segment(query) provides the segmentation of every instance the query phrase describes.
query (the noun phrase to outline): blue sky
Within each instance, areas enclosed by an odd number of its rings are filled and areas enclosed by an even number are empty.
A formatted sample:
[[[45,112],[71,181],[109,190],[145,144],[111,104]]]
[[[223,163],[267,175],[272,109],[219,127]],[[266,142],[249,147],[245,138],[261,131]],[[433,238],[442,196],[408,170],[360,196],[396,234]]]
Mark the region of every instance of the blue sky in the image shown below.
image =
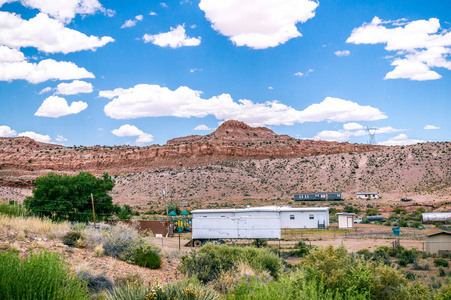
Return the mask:
[[[279,134],[287,134],[294,137],[367,143],[366,127],[376,127],[376,142],[387,145],[403,145],[427,141],[448,141],[450,136],[451,84],[451,1],[342,1],[272,0],[128,1],[66,0],[0,0],[0,136],[28,136],[40,141],[72,145],[138,145],[165,144],[168,139],[195,134],[208,134],[222,122],[231,119],[243,121],[252,126],[267,126]]]

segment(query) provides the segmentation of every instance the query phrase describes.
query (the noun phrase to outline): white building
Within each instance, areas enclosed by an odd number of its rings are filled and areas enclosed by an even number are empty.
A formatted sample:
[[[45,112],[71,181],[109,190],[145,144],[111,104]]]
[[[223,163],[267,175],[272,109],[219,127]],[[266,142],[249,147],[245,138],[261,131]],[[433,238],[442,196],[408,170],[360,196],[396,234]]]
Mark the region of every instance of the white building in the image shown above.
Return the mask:
[[[280,213],[281,228],[327,228],[329,225],[329,207],[300,208],[283,207],[279,207]]]
[[[329,225],[329,207],[309,208],[298,208],[270,206],[268,207],[259,207],[240,209],[221,209],[195,210],[191,212],[193,217],[192,222],[192,236],[193,240],[212,239],[279,239],[281,236],[281,228],[327,228]]]
[[[357,198],[368,199],[378,199],[379,197],[379,196],[378,192],[357,192]]]
[[[338,228],[345,228],[343,229],[353,228],[354,226],[354,222],[355,214],[353,213],[337,213],[338,219]]]

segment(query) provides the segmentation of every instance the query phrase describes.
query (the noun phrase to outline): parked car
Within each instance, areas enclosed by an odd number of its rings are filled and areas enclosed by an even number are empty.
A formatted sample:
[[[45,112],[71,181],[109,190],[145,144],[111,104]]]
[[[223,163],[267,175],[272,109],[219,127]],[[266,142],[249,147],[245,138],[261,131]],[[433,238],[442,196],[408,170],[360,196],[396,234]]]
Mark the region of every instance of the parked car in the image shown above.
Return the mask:
[[[363,219],[363,217],[359,217],[355,219],[354,218],[354,223],[362,223]]]

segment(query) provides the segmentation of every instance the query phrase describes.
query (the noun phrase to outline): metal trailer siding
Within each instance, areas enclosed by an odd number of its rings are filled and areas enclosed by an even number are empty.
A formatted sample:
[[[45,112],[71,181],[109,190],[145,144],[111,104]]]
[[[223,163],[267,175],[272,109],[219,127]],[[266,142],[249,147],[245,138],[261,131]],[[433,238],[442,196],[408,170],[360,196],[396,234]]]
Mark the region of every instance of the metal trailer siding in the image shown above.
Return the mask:
[[[434,222],[447,222],[445,221],[451,220],[451,213],[422,213],[422,221],[423,223]]]
[[[307,210],[295,209],[291,210],[285,209],[281,209],[280,215],[281,225],[282,228],[318,228],[319,222],[324,223],[326,229],[329,225],[329,209]]]
[[[319,192],[317,193],[306,193],[294,194],[294,200],[299,201],[322,200],[342,200],[342,194],[341,192],[331,193],[327,193]]]
[[[247,212],[235,212],[215,211],[207,211],[193,212],[192,228],[193,230],[192,239],[258,239],[279,239],[281,236],[281,231],[280,220],[277,212],[273,211],[255,212],[257,211]]]

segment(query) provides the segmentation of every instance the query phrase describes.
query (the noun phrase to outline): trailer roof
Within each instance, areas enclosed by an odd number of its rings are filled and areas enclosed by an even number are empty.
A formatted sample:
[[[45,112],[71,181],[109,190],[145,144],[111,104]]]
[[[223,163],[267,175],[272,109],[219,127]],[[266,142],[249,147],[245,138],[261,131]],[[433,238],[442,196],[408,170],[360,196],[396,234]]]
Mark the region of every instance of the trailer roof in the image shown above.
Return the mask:
[[[243,212],[286,212],[309,211],[328,211],[330,207],[319,207],[299,208],[285,207],[273,206],[267,206],[265,207],[254,207],[239,209],[200,209],[191,211],[192,215],[194,213],[222,213]]]

